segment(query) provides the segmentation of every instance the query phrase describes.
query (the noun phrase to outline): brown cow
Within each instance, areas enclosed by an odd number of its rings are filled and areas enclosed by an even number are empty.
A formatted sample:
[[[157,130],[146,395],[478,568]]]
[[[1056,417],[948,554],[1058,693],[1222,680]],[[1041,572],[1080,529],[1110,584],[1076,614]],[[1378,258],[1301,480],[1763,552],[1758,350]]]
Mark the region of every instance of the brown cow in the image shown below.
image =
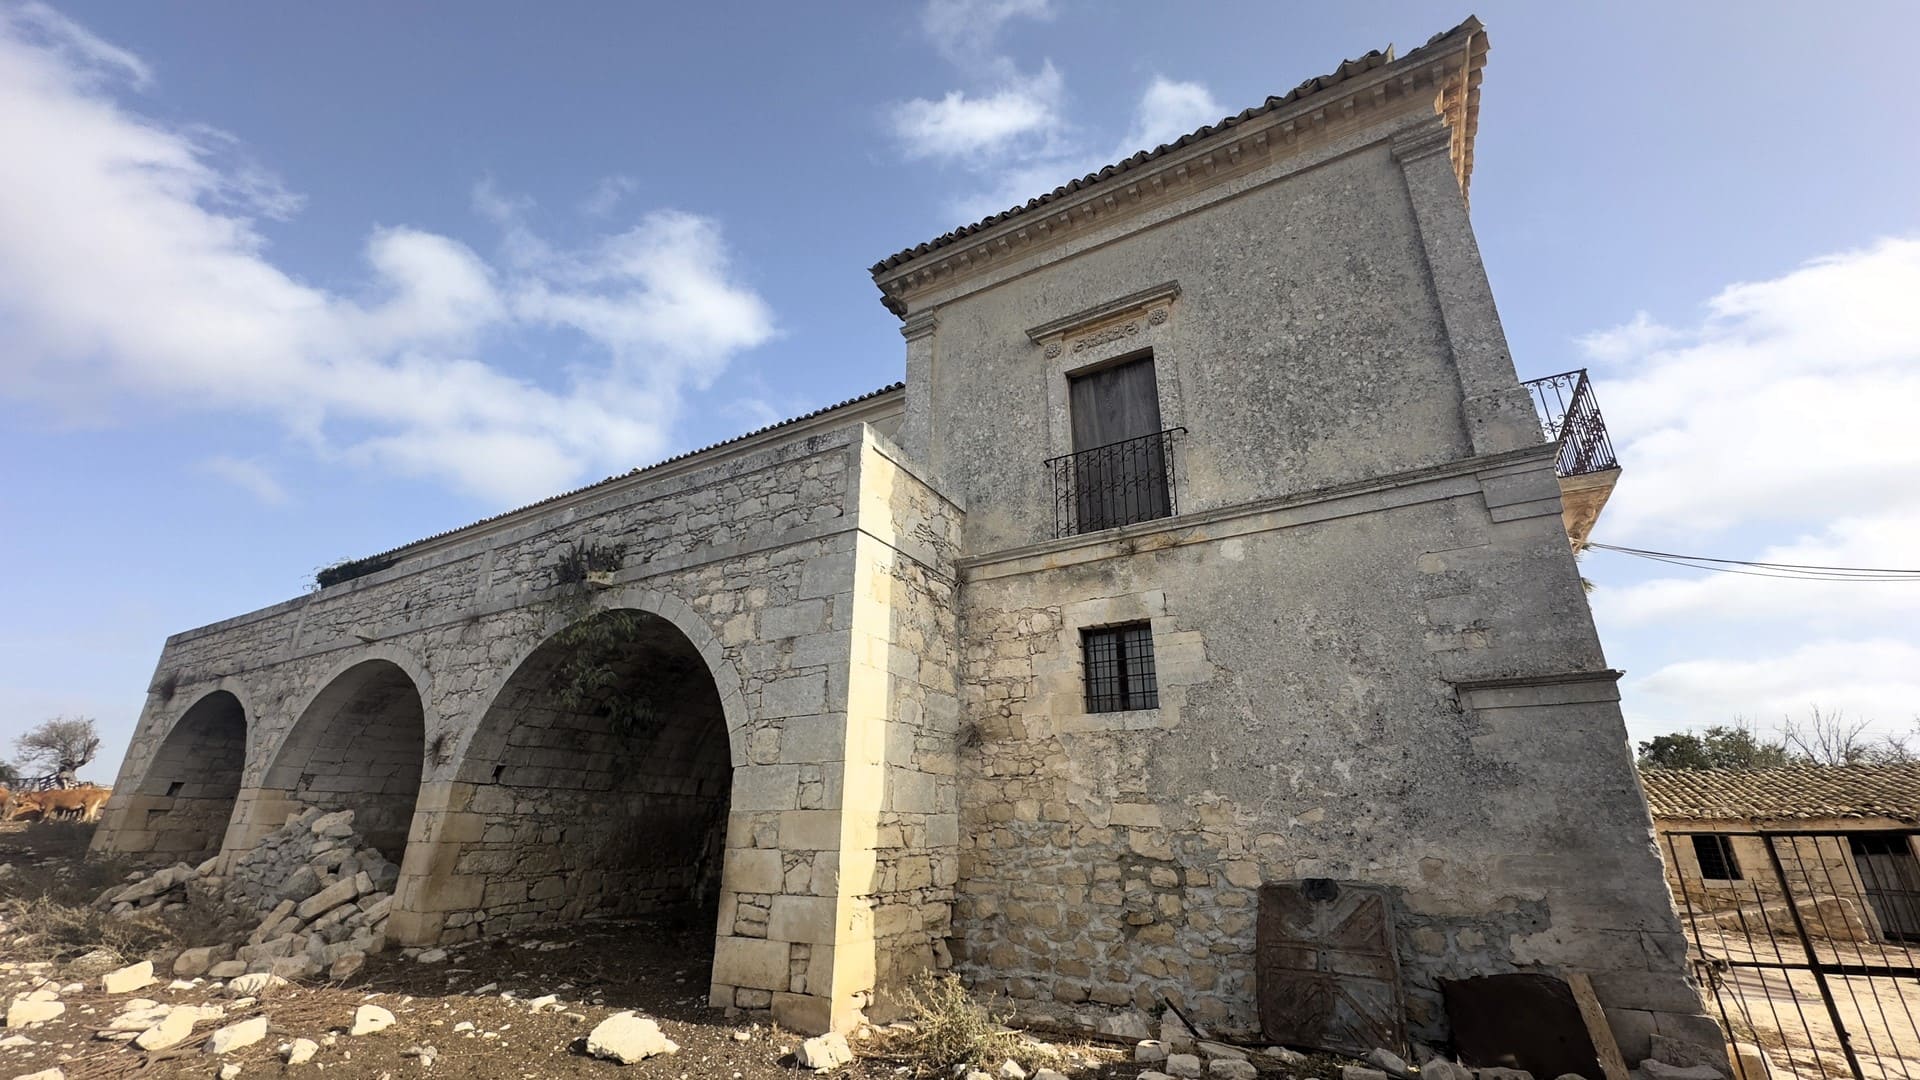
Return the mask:
[[[14,799],[6,808],[3,819],[9,821],[36,813],[44,820],[51,820],[57,816],[73,816],[84,822],[95,822],[111,794],[111,789],[90,786],[70,789],[55,789],[24,794]]]

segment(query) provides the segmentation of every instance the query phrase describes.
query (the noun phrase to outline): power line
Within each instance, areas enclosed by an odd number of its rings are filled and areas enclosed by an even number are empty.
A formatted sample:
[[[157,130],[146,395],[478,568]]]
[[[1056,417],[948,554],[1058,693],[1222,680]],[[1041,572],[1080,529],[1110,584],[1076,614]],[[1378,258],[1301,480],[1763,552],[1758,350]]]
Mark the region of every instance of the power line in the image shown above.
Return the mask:
[[[1905,569],[1829,566],[1692,556],[1592,542],[1586,546],[1692,569],[1789,580],[1831,581],[1920,582],[1920,569]]]

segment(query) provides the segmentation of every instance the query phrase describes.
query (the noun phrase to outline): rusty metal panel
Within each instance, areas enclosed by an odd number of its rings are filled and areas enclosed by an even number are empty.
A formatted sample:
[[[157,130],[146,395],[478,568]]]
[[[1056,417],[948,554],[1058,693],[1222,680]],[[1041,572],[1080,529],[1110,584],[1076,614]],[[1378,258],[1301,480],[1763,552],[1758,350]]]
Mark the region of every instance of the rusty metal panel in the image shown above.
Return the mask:
[[[1263,1035],[1272,1042],[1362,1056],[1376,1047],[1400,1051],[1405,1045],[1404,1004],[1397,962],[1391,905],[1385,889],[1307,878],[1301,881],[1266,884],[1260,889],[1256,949],[1257,994]]]

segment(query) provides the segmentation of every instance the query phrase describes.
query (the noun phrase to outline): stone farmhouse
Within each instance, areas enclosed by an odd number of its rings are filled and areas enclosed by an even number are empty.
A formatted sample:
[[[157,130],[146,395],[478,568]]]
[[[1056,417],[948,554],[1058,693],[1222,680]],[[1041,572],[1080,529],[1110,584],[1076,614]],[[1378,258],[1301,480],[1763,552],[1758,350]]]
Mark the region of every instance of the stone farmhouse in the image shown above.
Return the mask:
[[[1770,909],[1785,908],[1789,892],[1817,917],[1819,935],[1861,942],[1920,943],[1920,859],[1914,844],[1920,833],[1920,764],[1909,764],[1828,766],[1796,765],[1758,769],[1648,769],[1643,777],[1669,882],[1684,917],[1714,925],[1763,927],[1784,920]]]
[[[1444,1040],[1443,980],[1508,971],[1586,975],[1630,1062],[1659,1034],[1718,1044],[1696,994],[1608,669],[1572,557],[1617,474],[1583,375],[1561,377],[1549,437],[1510,356],[1467,213],[1486,33],[1473,19],[1402,55],[1375,51],[1230,118],[877,263],[871,273],[906,342],[903,384],[332,570],[314,593],[169,638],[95,848],[165,858],[236,857],[302,807],[353,808],[369,840],[401,867],[388,937],[417,946],[592,917],[691,908],[716,921],[710,997],[816,1032],[886,1015],[913,972],[951,967],[1034,1016],[1126,1033],[1168,1003],[1213,1031],[1285,1035],[1285,1013],[1318,993],[1381,1031]]]

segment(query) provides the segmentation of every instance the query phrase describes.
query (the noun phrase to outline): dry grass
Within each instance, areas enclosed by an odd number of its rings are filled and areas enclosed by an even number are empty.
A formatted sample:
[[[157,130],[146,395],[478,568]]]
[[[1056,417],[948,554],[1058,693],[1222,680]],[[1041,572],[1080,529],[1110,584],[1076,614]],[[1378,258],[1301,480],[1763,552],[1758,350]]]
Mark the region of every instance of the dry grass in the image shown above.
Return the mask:
[[[869,1045],[867,1055],[907,1065],[916,1077],[950,1076],[956,1066],[964,1064],[990,1071],[1012,1058],[1030,1070],[1059,1065],[1062,1057],[1058,1050],[1005,1026],[1010,1013],[1000,1013],[975,998],[956,975],[920,972],[901,994],[913,1022],[904,1028],[882,1030]]]
[[[20,958],[65,962],[90,953],[103,953],[123,962],[156,953],[230,939],[241,915],[215,899],[189,893],[187,906],[177,911],[120,918],[92,905],[102,892],[123,882],[136,867],[121,859],[84,857],[93,826],[76,823],[51,822],[31,824],[9,847],[28,858],[15,858],[0,879],[0,918],[12,939],[10,954]]]

